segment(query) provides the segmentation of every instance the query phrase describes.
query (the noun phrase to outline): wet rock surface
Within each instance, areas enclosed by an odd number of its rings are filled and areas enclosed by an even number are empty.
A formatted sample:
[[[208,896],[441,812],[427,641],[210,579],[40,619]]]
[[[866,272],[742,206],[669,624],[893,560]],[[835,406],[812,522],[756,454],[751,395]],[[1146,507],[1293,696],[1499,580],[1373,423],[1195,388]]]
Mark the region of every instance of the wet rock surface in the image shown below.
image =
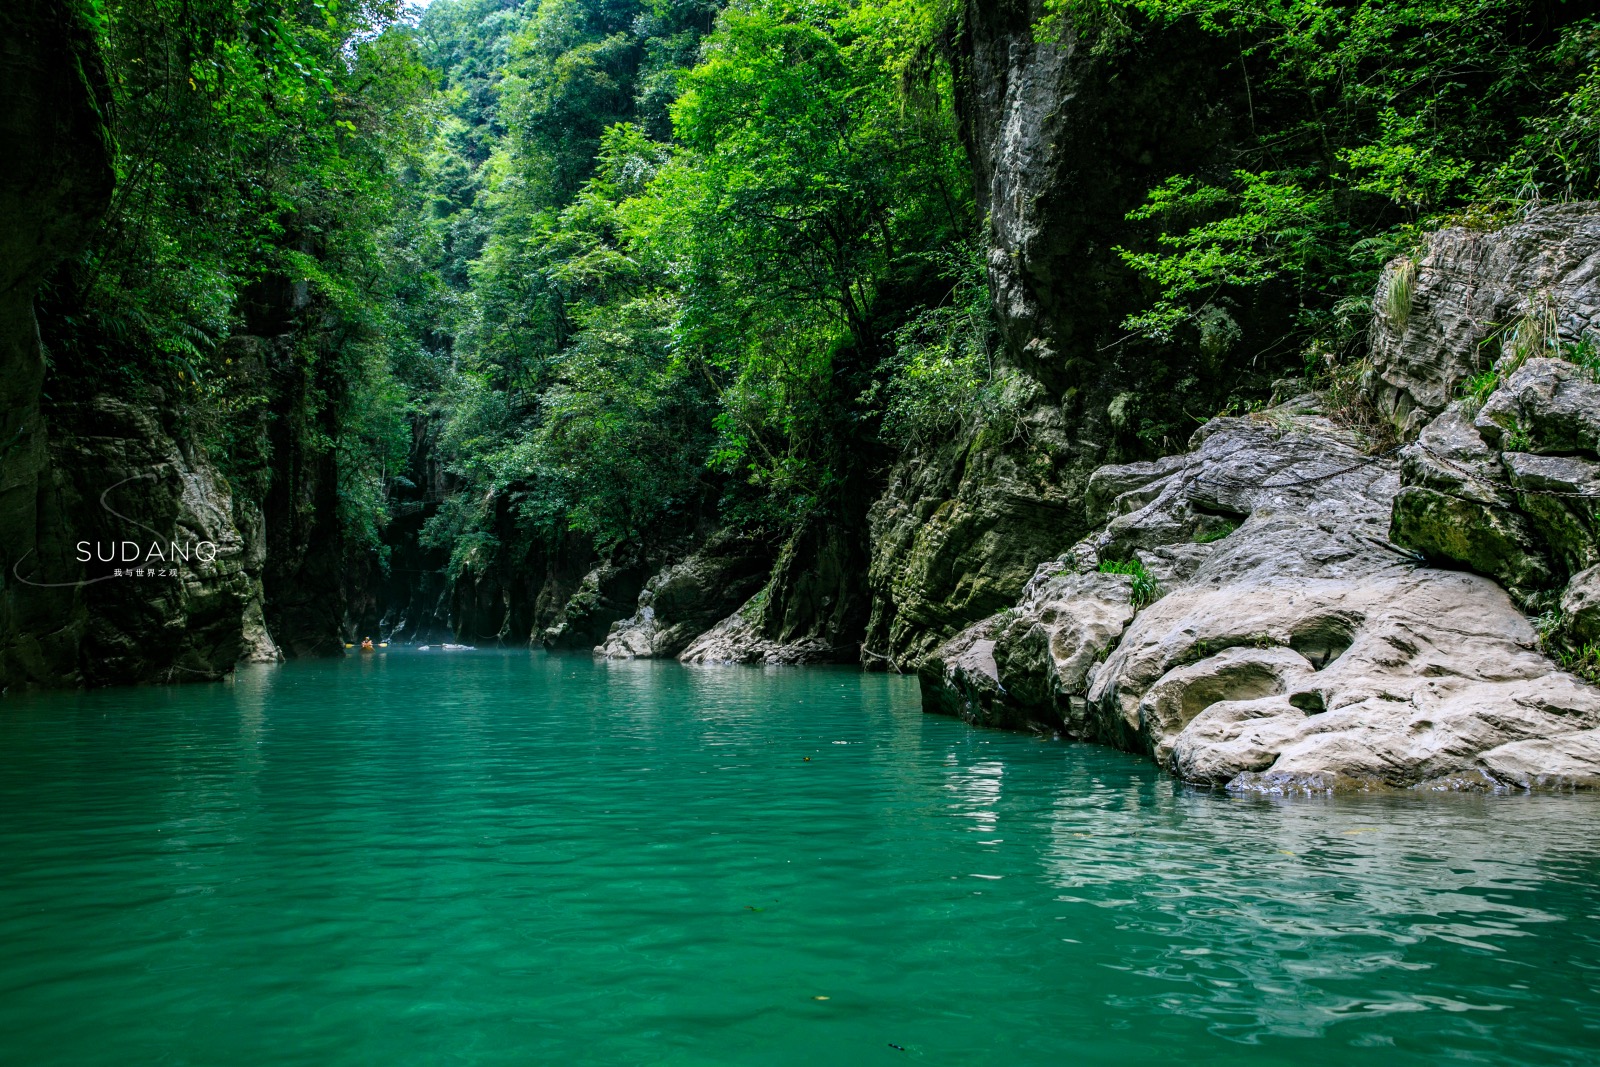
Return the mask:
[[[1542,651],[1538,633],[1503,588],[1481,575],[1427,566],[1386,538],[1402,474],[1396,459],[1367,455],[1353,436],[1301,403],[1247,418],[1216,419],[1200,429],[1187,455],[1097,471],[1091,500],[1106,518],[1097,532],[1041,570],[1021,602],[943,644],[922,673],[926,708],[996,725],[1028,725],[1149,754],[1174,773],[1195,782],[1274,794],[1391,787],[1561,787],[1600,779],[1591,732],[1600,724],[1600,691],[1558,668]],[[1098,573],[1099,564],[1136,562],[1139,577]],[[1154,601],[1134,613],[1136,580]]]
[[[942,645],[919,670],[925,701],[977,724],[1063,730],[1076,737],[1093,733],[1087,722],[1084,697],[1090,672],[1133,618],[1132,579],[1123,575],[1070,572],[1063,563],[1041,565],[1017,607],[990,617]]]

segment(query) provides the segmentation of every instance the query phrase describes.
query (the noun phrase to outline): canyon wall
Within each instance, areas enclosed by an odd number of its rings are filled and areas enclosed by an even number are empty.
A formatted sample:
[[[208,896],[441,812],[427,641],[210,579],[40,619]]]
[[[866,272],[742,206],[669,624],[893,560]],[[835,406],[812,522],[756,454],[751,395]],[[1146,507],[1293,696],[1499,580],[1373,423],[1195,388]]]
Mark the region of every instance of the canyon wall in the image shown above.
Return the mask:
[[[0,125],[9,148],[0,170],[0,232],[5,243],[0,279],[0,439],[0,688],[221,678],[242,658],[274,659],[279,655],[267,628],[261,581],[268,556],[267,524],[258,507],[238,494],[174,423],[174,405],[158,393],[135,399],[107,393],[91,369],[67,383],[41,343],[34,293],[58,262],[83,250],[109,204],[114,185],[106,77],[82,9],[65,0],[17,0],[0,13]]]

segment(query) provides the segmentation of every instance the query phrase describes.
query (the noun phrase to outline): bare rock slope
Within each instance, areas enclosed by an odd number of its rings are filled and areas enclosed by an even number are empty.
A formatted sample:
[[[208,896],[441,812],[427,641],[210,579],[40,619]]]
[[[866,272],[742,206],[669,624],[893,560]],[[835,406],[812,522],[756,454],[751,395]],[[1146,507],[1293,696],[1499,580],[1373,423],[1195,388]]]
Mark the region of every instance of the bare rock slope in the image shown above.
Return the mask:
[[[1148,754],[1188,780],[1259,792],[1320,791],[1349,787],[1566,787],[1600,785],[1600,691],[1561,671],[1543,654],[1534,628],[1501,586],[1481,575],[1433,567],[1388,541],[1391,512],[1401,478],[1397,461],[1365,455],[1354,439],[1303,401],[1258,416],[1212,420],[1196,434],[1189,453],[1154,462],[1100,469],[1091,481],[1090,506],[1103,512],[1103,526],[1064,556],[1041,566],[1019,606],[975,625],[943,645],[922,670],[926,707],[986,723],[1035,726]]]

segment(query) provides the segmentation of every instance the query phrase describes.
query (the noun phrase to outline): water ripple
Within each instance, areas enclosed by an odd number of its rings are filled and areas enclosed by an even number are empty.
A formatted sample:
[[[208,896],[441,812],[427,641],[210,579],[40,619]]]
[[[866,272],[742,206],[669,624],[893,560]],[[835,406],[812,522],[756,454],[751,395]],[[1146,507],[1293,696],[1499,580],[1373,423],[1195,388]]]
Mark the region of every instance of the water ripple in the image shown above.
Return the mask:
[[[1186,790],[1125,754],[972,729],[920,714],[914,681],[839,670],[714,670],[524,654],[395,653],[243,672],[233,685],[58,694],[7,700],[0,724],[0,1061],[33,1064],[479,1064],[1156,1063],[1241,1064],[1303,1061],[1414,1063],[1583,1063],[1600,1044],[1600,807],[1588,797],[1241,799]]]

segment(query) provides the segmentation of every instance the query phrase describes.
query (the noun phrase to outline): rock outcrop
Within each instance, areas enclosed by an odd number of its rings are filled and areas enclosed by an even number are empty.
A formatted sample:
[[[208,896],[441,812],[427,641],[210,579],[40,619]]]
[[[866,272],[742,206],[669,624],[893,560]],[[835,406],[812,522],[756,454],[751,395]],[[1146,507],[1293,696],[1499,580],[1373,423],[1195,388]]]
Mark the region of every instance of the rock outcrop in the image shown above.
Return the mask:
[[[750,598],[767,580],[773,556],[759,541],[719,531],[688,556],[652,575],[638,595],[635,613],[612,624],[604,640],[594,648],[595,653],[609,658],[674,658],[701,635]]]
[[[1446,230],[1431,236],[1421,257],[1390,263],[1382,281],[1372,333],[1374,397],[1410,442],[1403,453],[1402,487],[1395,501],[1392,538],[1437,563],[1465,568],[1497,579],[1530,614],[1549,613],[1547,629],[1581,643],[1590,642],[1584,582],[1567,598],[1568,582],[1600,561],[1600,205],[1579,203],[1540,209],[1514,225],[1495,231]]]
[[[844,663],[860,660],[861,638],[869,610],[867,591],[861,579],[867,563],[861,528],[814,518],[783,546],[765,584],[738,609],[695,640],[677,656],[682,662],[700,664],[764,663],[771,664]]]
[[[637,609],[637,601],[650,574],[642,562],[630,557],[602,560],[581,578],[577,589],[559,610],[553,621],[539,636],[547,648],[560,649],[593,648],[603,642],[615,623]]]
[[[862,656],[867,667],[912,668],[947,636],[1014,601],[1040,559],[1055,555],[1081,534],[1083,525],[1077,498],[1085,472],[1078,469],[1062,412],[1041,402],[1008,432],[993,428],[929,456],[914,457],[895,466],[887,488],[870,513],[872,555],[867,579],[874,599]]]
[[[1430,234],[1420,252],[1389,263],[1380,282],[1370,334],[1374,400],[1409,439],[1450,404],[1465,378],[1491,370],[1500,359],[1522,360],[1600,333],[1600,206],[1588,202],[1537,208],[1524,219],[1500,230],[1447,229]]]
[[[84,405],[51,409],[51,458],[62,492],[63,512],[71,517],[80,555],[89,555],[81,595],[88,620],[79,652],[81,679],[88,684],[217,679],[230,672],[239,660],[275,661],[280,655],[264,621],[260,590],[262,546],[242,531],[234,495],[216,470],[199,455],[188,453],[164,430],[153,411],[100,395]],[[116,555],[115,562],[101,562],[106,553]]]
[[[1310,398],[1257,416],[1214,420],[1197,432],[1187,455],[1097,471],[1089,502],[1105,508],[1105,522],[1091,537],[1040,568],[1021,603],[944,643],[921,671],[927,710],[956,713],[977,722],[1032,726],[1146,753],[1190,781],[1268,792],[1387,787],[1577,786],[1600,778],[1591,731],[1600,726],[1600,690],[1554,668],[1533,627],[1503,589],[1480,575],[1429,567],[1385,539],[1401,475],[1395,460],[1366,454],[1351,433],[1318,415]]]

